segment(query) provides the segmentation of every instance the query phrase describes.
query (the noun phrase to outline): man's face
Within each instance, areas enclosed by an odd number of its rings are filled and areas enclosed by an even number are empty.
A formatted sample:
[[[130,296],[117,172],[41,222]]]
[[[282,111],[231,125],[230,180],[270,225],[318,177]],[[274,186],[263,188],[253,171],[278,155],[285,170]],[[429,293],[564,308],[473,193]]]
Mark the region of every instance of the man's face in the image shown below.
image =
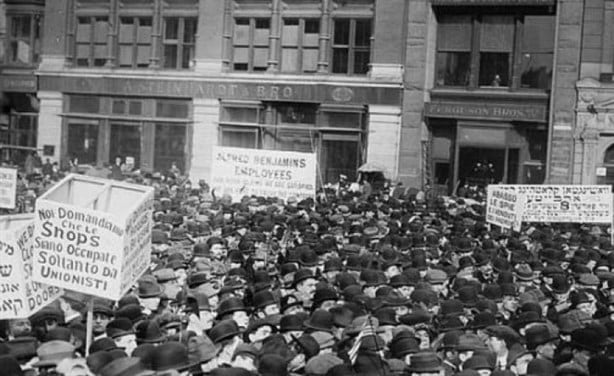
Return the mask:
[[[249,317],[245,311],[237,311],[232,313],[232,319],[236,322],[240,329],[241,328],[246,328],[248,325],[249,321]]]
[[[157,310],[159,306],[160,302],[160,298],[158,297],[154,297],[152,298],[146,298],[140,299],[141,305],[145,308],[153,312]]]
[[[503,308],[509,312],[515,312],[518,307],[518,303],[516,298],[512,296],[504,296],[502,300],[502,304]]]
[[[505,348],[505,344],[503,340],[497,337],[491,336],[489,336],[487,341],[486,342],[490,350],[495,353],[498,354]]]
[[[227,251],[225,246],[223,244],[217,243],[218,244],[213,244],[211,247],[211,252],[214,258],[220,259],[227,256],[226,255]]]
[[[545,358],[551,361],[554,357],[555,349],[556,349],[556,345],[554,341],[551,341],[546,343],[542,345],[537,346],[536,351],[536,353]]]
[[[297,285],[297,291],[304,295],[305,296],[311,299],[314,295],[317,283],[316,279],[312,278],[310,278],[302,282]]]
[[[32,325],[28,319],[17,319],[13,320],[10,320],[9,324],[9,328],[10,334],[14,337],[18,337],[27,336],[31,335],[32,329]]]
[[[396,289],[404,298],[409,298],[413,292],[414,291],[414,287],[412,286],[402,286]]]
[[[128,356],[132,356],[131,355],[133,351],[137,346],[136,339],[136,335],[134,334],[128,334],[115,338],[114,340],[117,346],[120,348],[124,349],[124,350]]]
[[[237,355],[235,359],[233,360],[232,365],[234,367],[242,368],[253,372],[257,370],[254,363],[254,359],[252,357],[248,356],[241,355]]]
[[[98,312],[93,313],[93,332],[95,335],[99,335],[105,332],[106,327],[110,319],[106,314]]]
[[[250,339],[252,343],[262,341],[271,335],[272,331],[271,327],[267,325],[264,325],[260,327],[255,331],[249,335]]]
[[[512,365],[511,368],[518,375],[526,375],[527,373],[527,368],[528,364],[532,359],[533,361],[533,356],[531,353],[527,353],[517,358]]]
[[[280,313],[279,307],[275,304],[271,304],[264,307],[264,312],[267,316],[271,315],[275,315]]]

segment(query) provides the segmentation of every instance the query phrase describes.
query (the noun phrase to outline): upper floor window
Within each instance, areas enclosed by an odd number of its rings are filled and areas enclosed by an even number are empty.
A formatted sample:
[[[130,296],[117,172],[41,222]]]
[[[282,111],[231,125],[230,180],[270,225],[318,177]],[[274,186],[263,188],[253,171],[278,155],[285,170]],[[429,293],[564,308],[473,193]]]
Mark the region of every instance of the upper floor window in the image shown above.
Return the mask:
[[[285,18],[283,22],[281,41],[282,52],[281,57],[281,72],[315,73],[317,71],[318,51],[318,44],[320,24],[319,19],[289,18]]]
[[[233,41],[233,69],[236,71],[265,71],[267,68],[269,46],[270,18],[235,18]]]
[[[119,27],[118,48],[118,67],[141,68],[148,67],[150,63],[151,53],[152,17],[120,17]]]
[[[197,18],[189,17],[168,17],[164,19],[163,60],[163,68],[184,69],[189,68],[190,64],[194,57],[195,49],[195,39],[197,27]]]
[[[357,74],[366,74],[369,69],[370,59],[372,28],[372,19],[364,19],[341,18],[334,20],[334,26],[332,46],[332,73]]]
[[[77,18],[77,26],[75,40],[76,47],[75,56],[76,66],[97,67],[104,66],[107,60],[107,40],[109,23],[107,16],[82,16]]]
[[[40,14],[34,14],[7,14],[8,29],[7,48],[7,63],[12,64],[29,65],[38,63],[40,61],[41,45],[41,35],[43,16]]]
[[[436,64],[436,86],[503,87],[545,89],[550,89],[552,72],[554,41],[554,15],[503,15],[483,14],[475,15],[439,15],[439,18]]]

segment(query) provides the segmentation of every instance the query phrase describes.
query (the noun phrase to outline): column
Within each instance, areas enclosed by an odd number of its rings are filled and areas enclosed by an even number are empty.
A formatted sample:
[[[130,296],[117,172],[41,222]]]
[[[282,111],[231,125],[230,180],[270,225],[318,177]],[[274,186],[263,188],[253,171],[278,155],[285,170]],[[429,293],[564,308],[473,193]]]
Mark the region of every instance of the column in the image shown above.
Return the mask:
[[[109,25],[107,39],[107,60],[105,64],[106,67],[111,68],[115,66],[116,59],[114,50],[114,46],[117,44],[119,31],[118,2],[120,0],[111,0],[110,4],[109,21]]]
[[[219,74],[223,69],[227,68],[230,62],[230,53],[232,50],[232,1],[229,0],[225,1],[218,0],[214,1],[204,0],[199,0],[198,27],[196,38],[195,63],[194,69],[197,74]]]
[[[401,108],[396,106],[370,105],[368,116],[368,140],[367,161],[379,164],[388,168],[392,180],[397,178],[399,150],[401,131]]]
[[[272,5],[271,28],[269,34],[269,54],[268,65],[267,72],[277,72],[279,69],[279,54],[281,18],[281,0],[273,0]]]
[[[45,2],[45,7],[42,36],[42,51],[41,62],[39,66],[39,70],[59,70],[63,69],[65,65],[65,61],[67,38],[66,28],[68,24],[67,11],[71,5],[68,0],[57,0],[55,1],[49,1]]]
[[[596,159],[597,159],[598,148],[599,134],[597,130],[592,130],[585,132],[582,138],[584,145],[584,153],[583,160],[582,179],[581,184],[595,184],[595,175],[597,163]]]
[[[220,113],[220,102],[216,99],[193,99],[193,106],[194,111],[193,116],[194,122],[193,127],[192,148],[189,174],[192,181],[197,183],[201,178],[209,183],[212,159],[212,150],[213,146],[217,145],[218,135],[218,125]]]
[[[54,154],[48,157],[53,161],[60,162],[62,154],[62,119],[60,115],[62,111],[62,93],[53,91],[39,91],[37,95],[40,101],[40,108],[38,118],[37,148],[42,150],[45,145],[54,146]]]
[[[150,68],[160,68],[160,58],[159,53],[161,44],[162,32],[162,24],[161,9],[162,7],[161,0],[154,0],[153,8],[152,31],[151,40],[152,40],[150,56]]]
[[[319,46],[317,68],[317,72],[321,74],[328,74],[329,72],[328,54],[330,41],[330,17],[331,9],[330,11],[331,4],[330,0],[322,0],[321,6],[322,8],[322,13],[320,25],[319,42]]]
[[[402,0],[388,0],[384,1],[376,1],[375,6],[374,26],[373,28],[371,48],[371,57],[370,78],[385,81],[396,81],[401,82],[403,73],[403,53],[406,40],[403,36],[406,34],[405,27],[407,21],[406,12],[406,2]],[[417,28],[412,28],[413,33],[423,32]]]

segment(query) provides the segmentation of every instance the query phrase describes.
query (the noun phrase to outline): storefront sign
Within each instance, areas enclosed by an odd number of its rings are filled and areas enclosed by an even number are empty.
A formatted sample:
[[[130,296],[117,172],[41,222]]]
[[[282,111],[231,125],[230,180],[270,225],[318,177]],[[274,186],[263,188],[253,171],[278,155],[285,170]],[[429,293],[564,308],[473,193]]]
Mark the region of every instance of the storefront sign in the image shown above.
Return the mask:
[[[17,169],[11,168],[4,168],[0,167],[0,208],[10,209],[14,209],[16,204],[17,175]]]
[[[236,201],[240,201],[242,197],[254,195],[268,197],[278,197],[285,200],[291,197],[301,199],[315,196],[316,182],[316,155],[312,153],[305,153],[237,148],[219,147],[214,147],[210,184],[217,194],[229,194]]]
[[[500,104],[482,103],[473,103],[465,102],[461,103],[449,102],[432,102],[425,104],[425,110],[426,116],[433,117],[440,117],[462,119],[483,119],[513,121],[520,121],[543,122],[547,121],[547,105]]]
[[[515,190],[505,186],[497,185],[488,185],[487,190],[486,222],[497,225],[503,228],[512,229],[516,231],[520,231],[522,220],[522,214],[525,204],[524,196],[518,194]]]
[[[33,241],[34,222],[31,214],[0,217],[0,231],[3,235],[0,239],[0,319],[26,318],[33,314],[59,297],[63,291],[59,288],[38,283],[32,281]]]
[[[525,203],[522,218],[522,222],[562,222],[611,224],[613,216],[613,205],[611,187],[607,185],[499,185],[498,187],[524,197]]]
[[[486,6],[502,6],[519,5],[528,6],[532,5],[537,6],[554,5],[555,0],[431,0],[433,5],[444,5],[448,6],[452,5],[467,6],[473,5]]]
[[[100,78],[83,77],[40,76],[39,83],[42,90],[51,90],[65,92],[104,95],[132,95],[139,96],[162,97],[209,98],[216,99],[239,100],[305,101],[324,103],[355,104],[377,104],[400,105],[402,92],[401,87],[389,86],[344,86],[325,83],[313,83],[297,84],[257,82],[181,80],[111,77]]]
[[[151,240],[153,197],[153,188],[127,184],[77,175],[70,175],[37,200],[35,213],[33,277],[36,281],[96,296],[117,300],[124,294],[147,269],[151,254]],[[74,196],[78,200],[88,196],[88,201],[75,201],[70,198]]]
[[[30,75],[16,75],[4,74],[0,76],[0,90],[11,92],[37,92],[37,78],[33,73]]]

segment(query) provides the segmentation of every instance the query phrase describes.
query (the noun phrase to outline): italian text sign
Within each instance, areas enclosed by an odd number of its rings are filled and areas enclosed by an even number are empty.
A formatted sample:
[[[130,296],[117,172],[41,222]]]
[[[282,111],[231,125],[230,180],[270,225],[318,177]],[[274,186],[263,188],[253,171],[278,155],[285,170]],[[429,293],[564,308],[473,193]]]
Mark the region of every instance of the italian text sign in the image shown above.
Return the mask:
[[[501,185],[497,187],[504,187],[515,192],[525,199],[522,222],[562,222],[585,223],[599,223],[608,224],[612,223],[613,207],[611,187],[604,185]]]
[[[314,197],[316,186],[316,155],[312,153],[306,153],[222,147],[215,147],[213,153],[213,159],[211,177],[210,181],[217,195],[228,194],[233,197],[233,201],[238,201],[244,196],[252,196],[277,197],[285,200],[291,197],[299,199]]]
[[[33,314],[59,297],[62,291],[56,287],[38,283],[32,280],[33,242],[34,223],[30,214],[25,222],[24,215],[19,216],[7,216],[0,219],[0,225],[3,235],[0,240],[0,319],[26,318]]]
[[[0,168],[0,208],[14,209],[16,204],[17,171],[17,169],[9,168]]]
[[[515,190],[505,186],[493,185],[488,185],[487,190],[486,222],[497,225],[503,228],[519,231],[521,225],[524,202],[524,197],[518,194]]]

